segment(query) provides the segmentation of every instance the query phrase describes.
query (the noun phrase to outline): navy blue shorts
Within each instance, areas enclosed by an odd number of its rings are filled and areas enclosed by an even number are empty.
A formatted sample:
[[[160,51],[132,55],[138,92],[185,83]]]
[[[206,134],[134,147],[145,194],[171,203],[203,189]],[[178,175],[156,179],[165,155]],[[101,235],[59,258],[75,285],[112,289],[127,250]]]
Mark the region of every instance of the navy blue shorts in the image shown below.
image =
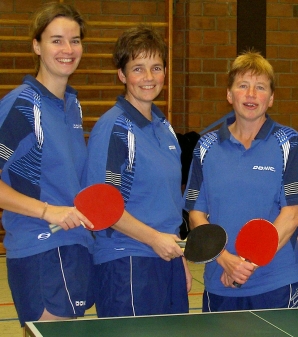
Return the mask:
[[[182,259],[176,258],[168,262],[160,258],[144,257],[134,257],[127,257],[101,264],[95,266],[95,278],[96,282],[95,295],[95,302],[98,317],[109,317],[132,316],[162,314],[189,313],[188,295],[187,292],[185,271]]]
[[[8,281],[21,326],[24,326],[25,321],[38,321],[45,309],[52,314],[61,317],[76,317],[83,316],[86,309],[93,305],[93,289],[89,289],[92,269],[92,258],[88,251],[88,249],[80,245],[73,245],[59,247],[39,254],[23,258],[7,259]]]
[[[274,290],[266,293],[253,296],[245,297],[230,297],[220,296],[204,291],[203,298],[203,306],[202,311],[205,312],[230,311],[247,310],[269,309],[280,308],[298,308],[298,282]]]

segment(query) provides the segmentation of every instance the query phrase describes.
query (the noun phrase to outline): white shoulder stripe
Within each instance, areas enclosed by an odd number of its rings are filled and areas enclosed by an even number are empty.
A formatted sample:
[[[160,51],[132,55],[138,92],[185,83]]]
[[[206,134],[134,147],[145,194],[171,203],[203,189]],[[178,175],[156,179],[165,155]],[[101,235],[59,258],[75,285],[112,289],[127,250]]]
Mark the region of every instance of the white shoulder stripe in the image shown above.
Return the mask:
[[[0,157],[7,161],[10,158],[13,153],[13,151],[9,148],[3,144],[0,144]]]

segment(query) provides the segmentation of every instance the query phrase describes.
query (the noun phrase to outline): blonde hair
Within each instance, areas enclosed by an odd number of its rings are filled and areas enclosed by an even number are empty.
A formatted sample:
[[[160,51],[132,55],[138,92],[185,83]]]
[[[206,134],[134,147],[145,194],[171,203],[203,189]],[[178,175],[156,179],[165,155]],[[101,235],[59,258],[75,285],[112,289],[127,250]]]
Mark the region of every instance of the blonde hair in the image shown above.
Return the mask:
[[[273,68],[269,62],[258,52],[253,50],[249,50],[238,56],[234,61],[228,74],[228,89],[231,89],[235,79],[236,75],[243,75],[248,72],[250,72],[254,75],[266,75],[270,82],[270,87],[273,94],[275,87],[275,77]]]

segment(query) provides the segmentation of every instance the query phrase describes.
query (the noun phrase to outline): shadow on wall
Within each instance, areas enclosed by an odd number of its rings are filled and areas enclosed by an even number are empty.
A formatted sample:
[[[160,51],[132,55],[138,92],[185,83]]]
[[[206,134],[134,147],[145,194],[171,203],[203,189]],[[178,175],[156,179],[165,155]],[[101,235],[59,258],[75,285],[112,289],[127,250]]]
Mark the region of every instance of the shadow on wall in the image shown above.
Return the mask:
[[[201,136],[197,133],[193,131],[187,133],[183,135],[178,133],[176,134],[179,144],[181,148],[181,153],[182,175],[182,183],[181,181],[182,189],[183,193],[187,182],[189,170],[191,164],[193,151],[200,137]],[[187,211],[183,210],[182,215],[183,221],[180,227],[180,234],[182,241],[186,238],[189,232],[189,216]]]

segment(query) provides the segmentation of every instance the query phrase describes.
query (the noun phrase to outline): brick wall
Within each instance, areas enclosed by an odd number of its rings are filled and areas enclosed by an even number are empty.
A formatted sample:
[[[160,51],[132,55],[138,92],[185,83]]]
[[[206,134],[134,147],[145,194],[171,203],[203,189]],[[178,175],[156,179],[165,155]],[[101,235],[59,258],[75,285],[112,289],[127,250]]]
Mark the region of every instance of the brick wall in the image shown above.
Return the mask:
[[[91,55],[106,54],[111,54],[115,42],[90,42],[90,39],[98,38],[105,39],[116,39],[127,26],[116,26],[104,27],[97,25],[89,25],[87,35],[84,41],[84,53],[78,71],[70,79],[70,84],[79,90],[79,98],[82,104],[85,117],[97,117],[102,115],[110,106],[105,104],[98,105],[90,104],[83,104],[85,101],[110,102],[115,101],[116,96],[123,93],[123,85],[118,79],[116,72],[112,73],[109,71],[114,68],[111,57],[108,58],[90,57]],[[167,23],[166,6],[166,2],[162,0],[149,1],[89,0],[73,1],[61,0],[60,2],[70,3],[76,6],[84,16],[88,22],[127,22],[131,23],[144,22]],[[12,85],[16,85],[21,83],[24,73],[4,73],[1,69],[33,69],[33,59],[31,55],[31,43],[28,38],[28,26],[8,24],[0,24],[0,36],[23,36],[25,40],[21,41],[0,39],[0,53],[26,52],[29,53],[29,57],[12,56],[0,57],[0,84]],[[52,2],[52,0],[43,1],[41,0],[7,0],[4,2],[0,2],[0,19],[6,19],[29,20],[36,8],[43,3]],[[9,90],[2,87],[0,90],[0,97],[4,96]],[[101,86],[119,86],[120,88],[114,88],[98,89],[99,84]],[[166,89],[157,100],[164,101],[166,97]],[[93,124],[92,121],[90,125],[84,122],[84,127],[88,132]],[[165,112],[167,111],[166,106],[160,104],[160,108]],[[166,28],[160,27],[161,32],[166,34]],[[95,72],[99,70],[103,72],[99,74]],[[81,72],[86,69],[90,72]],[[87,90],[85,86],[89,86]]]
[[[180,132],[195,130],[200,131],[221,117],[231,109],[225,100],[226,84],[226,74],[230,60],[236,56],[236,1],[216,1],[178,0],[174,17],[174,35],[173,52],[174,56],[173,65],[174,70],[173,81],[174,112],[173,121],[174,128]]]
[[[172,123],[176,131],[182,133],[193,130],[200,131],[221,117],[231,109],[226,100],[226,74],[232,60],[236,57],[237,17],[237,1],[211,0],[176,0],[174,9],[173,26],[174,30],[173,59],[173,116]],[[296,0],[267,0],[267,58],[273,64],[277,76],[277,87],[274,106],[270,109],[270,113],[277,121],[298,129],[298,85],[298,5]],[[163,21],[166,9],[164,0],[131,1],[127,0],[65,0],[64,2],[73,4],[84,14],[88,20],[106,20],[143,22],[150,21]],[[0,2],[0,19],[8,18],[27,19],[39,4],[48,1],[42,0],[6,0]],[[104,36],[109,33],[116,37],[120,34],[117,29],[107,31],[97,28],[90,31],[91,36]],[[21,75],[8,76],[1,76],[1,83],[19,83]],[[115,81],[115,77],[110,75],[92,75],[87,79],[92,82],[96,82],[98,76],[107,82]],[[0,42],[0,51],[7,51],[12,50],[12,43]],[[0,68],[9,66],[13,61],[8,58],[0,64]],[[92,107],[90,114],[102,113],[102,108]],[[73,79],[74,83],[85,81],[78,73]],[[93,67],[92,60],[83,60],[83,66]],[[98,98],[110,99],[118,93],[111,91],[107,96]],[[29,49],[28,44],[19,43],[18,48]],[[92,53],[98,47],[94,44],[89,47]],[[89,92],[82,92],[81,95],[88,98]],[[26,28],[19,28],[20,32],[26,34]],[[17,60],[21,63],[30,61]],[[5,34],[0,27],[1,35]],[[112,46],[106,47],[109,51]],[[11,36],[11,31],[6,33]]]
[[[185,131],[195,130],[199,132],[217,120],[231,109],[225,98],[226,94],[226,74],[232,61],[236,57],[237,49],[236,43],[237,39],[237,1],[209,0],[202,1],[196,0],[179,0],[174,16],[174,82],[173,125],[176,130]],[[280,123],[291,126],[298,129],[298,39],[298,5],[296,0],[277,0],[273,1],[267,0],[267,41],[266,56],[274,67],[276,73],[277,87],[275,94],[275,103],[269,111],[271,116]]]

